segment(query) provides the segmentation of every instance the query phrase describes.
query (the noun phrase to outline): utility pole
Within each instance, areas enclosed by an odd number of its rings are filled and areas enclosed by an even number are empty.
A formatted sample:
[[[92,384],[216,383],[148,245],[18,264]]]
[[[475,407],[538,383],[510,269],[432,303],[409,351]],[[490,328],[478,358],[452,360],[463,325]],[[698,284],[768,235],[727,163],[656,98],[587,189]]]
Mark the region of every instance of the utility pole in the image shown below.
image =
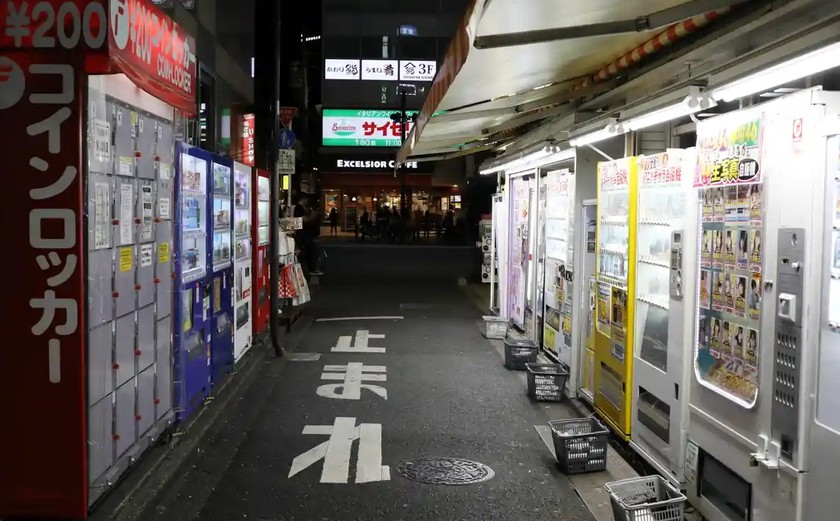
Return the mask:
[[[255,158],[257,166],[270,172],[270,186],[269,243],[268,247],[269,267],[270,337],[275,354],[279,357],[283,355],[283,349],[280,342],[279,305],[279,250],[278,246],[280,209],[279,200],[281,188],[278,173],[278,154],[277,138],[279,121],[278,110],[280,103],[280,58],[281,54],[280,1],[260,1],[255,3],[255,58],[254,62],[255,124]]]
[[[400,115],[401,137],[401,147],[404,146],[406,135],[406,131],[407,119],[406,115],[407,99],[407,93],[405,89],[400,89]],[[408,211],[407,206],[406,168],[402,168],[400,173],[401,213],[402,218],[405,220],[406,216],[404,213]]]

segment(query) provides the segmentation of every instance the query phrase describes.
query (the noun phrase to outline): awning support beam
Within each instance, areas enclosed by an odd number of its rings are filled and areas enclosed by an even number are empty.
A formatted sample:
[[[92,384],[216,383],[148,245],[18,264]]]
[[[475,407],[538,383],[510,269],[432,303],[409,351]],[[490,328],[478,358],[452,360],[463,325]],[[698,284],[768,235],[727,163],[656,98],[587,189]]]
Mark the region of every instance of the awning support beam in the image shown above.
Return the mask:
[[[614,158],[610,156],[597,147],[592,144],[591,144],[586,145],[592,150],[603,157],[607,160],[613,162]]]
[[[750,0],[692,0],[670,8],[632,19],[568,27],[562,27],[530,31],[479,36],[474,39],[474,46],[478,49],[490,49],[589,37],[649,31],[667,26],[701,14],[730,7],[746,2]]]

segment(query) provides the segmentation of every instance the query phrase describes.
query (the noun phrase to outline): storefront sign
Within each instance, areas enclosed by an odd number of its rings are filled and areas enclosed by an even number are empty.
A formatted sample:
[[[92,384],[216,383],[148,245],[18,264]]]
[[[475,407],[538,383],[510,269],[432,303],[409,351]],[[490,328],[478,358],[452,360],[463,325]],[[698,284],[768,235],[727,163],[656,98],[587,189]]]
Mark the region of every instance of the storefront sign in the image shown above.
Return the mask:
[[[367,80],[390,81],[432,82],[437,71],[437,65],[436,61],[421,60],[343,59],[324,59],[324,80]]]
[[[399,147],[401,143],[402,124],[391,119],[391,115],[397,111],[377,110],[357,110],[323,109],[323,146],[377,147]],[[410,120],[406,124],[405,135],[409,134],[413,124]],[[413,115],[417,111],[406,111],[407,116]]]
[[[600,185],[601,191],[626,191],[629,185],[630,161],[635,161],[637,158],[624,158],[611,161],[598,163]]]
[[[253,167],[255,164],[255,139],[254,135],[255,131],[255,114],[243,114],[242,141],[242,162],[247,165]]]
[[[417,61],[407,60],[405,61],[400,61],[400,70],[399,79],[402,81],[433,81],[436,71],[436,61]]]
[[[398,78],[399,61],[395,60],[362,60],[361,65],[361,76],[362,80],[375,80],[396,81]]]
[[[694,183],[695,187],[707,187],[759,183],[761,179],[761,166],[759,160],[759,152],[762,140],[762,127],[761,114],[754,111],[746,111],[741,114],[717,118],[703,122],[697,126],[697,141],[698,167]]]
[[[330,80],[359,80],[361,77],[361,71],[360,60],[344,59],[326,59],[324,68],[325,74],[325,79]]]
[[[164,101],[189,114],[195,114],[195,97],[197,74],[196,44],[194,38],[147,0],[110,0],[109,56],[112,63],[142,89]]]

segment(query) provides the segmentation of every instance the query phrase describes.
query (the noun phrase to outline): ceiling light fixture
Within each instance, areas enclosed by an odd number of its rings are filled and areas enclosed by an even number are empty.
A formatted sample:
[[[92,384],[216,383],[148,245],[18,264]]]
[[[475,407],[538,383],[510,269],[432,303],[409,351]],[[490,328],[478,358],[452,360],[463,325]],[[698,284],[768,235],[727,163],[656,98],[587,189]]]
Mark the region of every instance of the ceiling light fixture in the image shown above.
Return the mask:
[[[689,93],[684,99],[676,103],[627,120],[623,125],[625,131],[636,131],[693,114],[700,111],[707,110],[716,106],[716,102],[699,87],[694,86],[689,88]]]
[[[715,100],[729,102],[810,76],[826,70],[840,66],[840,43],[835,43],[778,64],[714,89],[711,94]]]

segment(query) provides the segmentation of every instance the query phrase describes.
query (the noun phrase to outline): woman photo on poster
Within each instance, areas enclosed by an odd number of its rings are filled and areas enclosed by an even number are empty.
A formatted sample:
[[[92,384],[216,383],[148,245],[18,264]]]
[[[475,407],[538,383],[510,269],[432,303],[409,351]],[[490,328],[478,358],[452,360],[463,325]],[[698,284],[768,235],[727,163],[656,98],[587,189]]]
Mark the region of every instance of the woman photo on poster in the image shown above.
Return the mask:
[[[743,317],[746,315],[746,289],[747,281],[745,276],[737,276],[737,280],[735,294],[735,311],[738,316]]]
[[[713,274],[712,308],[718,311],[722,310],[723,306],[724,290],[723,278],[723,274],[719,272]]]
[[[715,358],[719,358],[719,353],[721,345],[721,320],[713,317],[711,320],[712,326],[712,335],[710,339],[710,346],[712,353]]]
[[[744,358],[744,327],[740,325],[735,326],[733,323],[733,346],[734,356],[738,358]]]
[[[729,274],[722,274],[721,276],[723,279],[724,288],[723,292],[724,306],[724,311],[730,312],[734,311],[734,286],[736,283],[734,279],[734,275],[730,276]]]
[[[754,223],[760,222],[761,218],[761,184],[752,184],[749,188],[748,200],[749,208],[749,214],[750,220]]]
[[[723,230],[713,230],[713,267],[722,267],[723,263]]]
[[[719,187],[713,189],[714,195],[714,205],[713,209],[715,221],[723,221],[725,217],[724,190],[724,189]]]
[[[755,320],[759,318],[759,309],[761,301],[761,276],[758,274],[754,274],[750,281],[750,288],[747,300],[748,314],[750,318]]]
[[[757,331],[753,329],[749,329],[747,342],[745,354],[745,361],[747,365],[754,366],[756,365],[757,359],[758,335]]]
[[[708,326],[708,318],[702,315],[699,317],[698,332],[698,343],[699,349],[703,350],[708,348],[709,337]]]
[[[735,236],[736,232],[732,230],[727,230],[725,233],[725,257],[724,259],[726,267],[734,269],[735,265]]]
[[[707,270],[701,270],[700,289],[700,304],[701,308],[709,309],[710,305],[711,297],[711,272]]]
[[[748,230],[742,229],[737,231],[738,238],[738,242],[736,254],[737,256],[737,267],[745,269],[749,266],[749,239]]]
[[[712,253],[712,238],[713,232],[710,230],[705,230],[703,233],[703,237],[701,257],[701,262],[708,264],[710,262]]]
[[[756,230],[752,232],[752,237],[750,255],[750,262],[753,271],[760,271],[762,262],[762,239],[760,230]]]
[[[722,340],[723,351],[725,356],[731,356],[732,350],[732,341],[731,334],[732,324],[728,321],[723,321]]]

